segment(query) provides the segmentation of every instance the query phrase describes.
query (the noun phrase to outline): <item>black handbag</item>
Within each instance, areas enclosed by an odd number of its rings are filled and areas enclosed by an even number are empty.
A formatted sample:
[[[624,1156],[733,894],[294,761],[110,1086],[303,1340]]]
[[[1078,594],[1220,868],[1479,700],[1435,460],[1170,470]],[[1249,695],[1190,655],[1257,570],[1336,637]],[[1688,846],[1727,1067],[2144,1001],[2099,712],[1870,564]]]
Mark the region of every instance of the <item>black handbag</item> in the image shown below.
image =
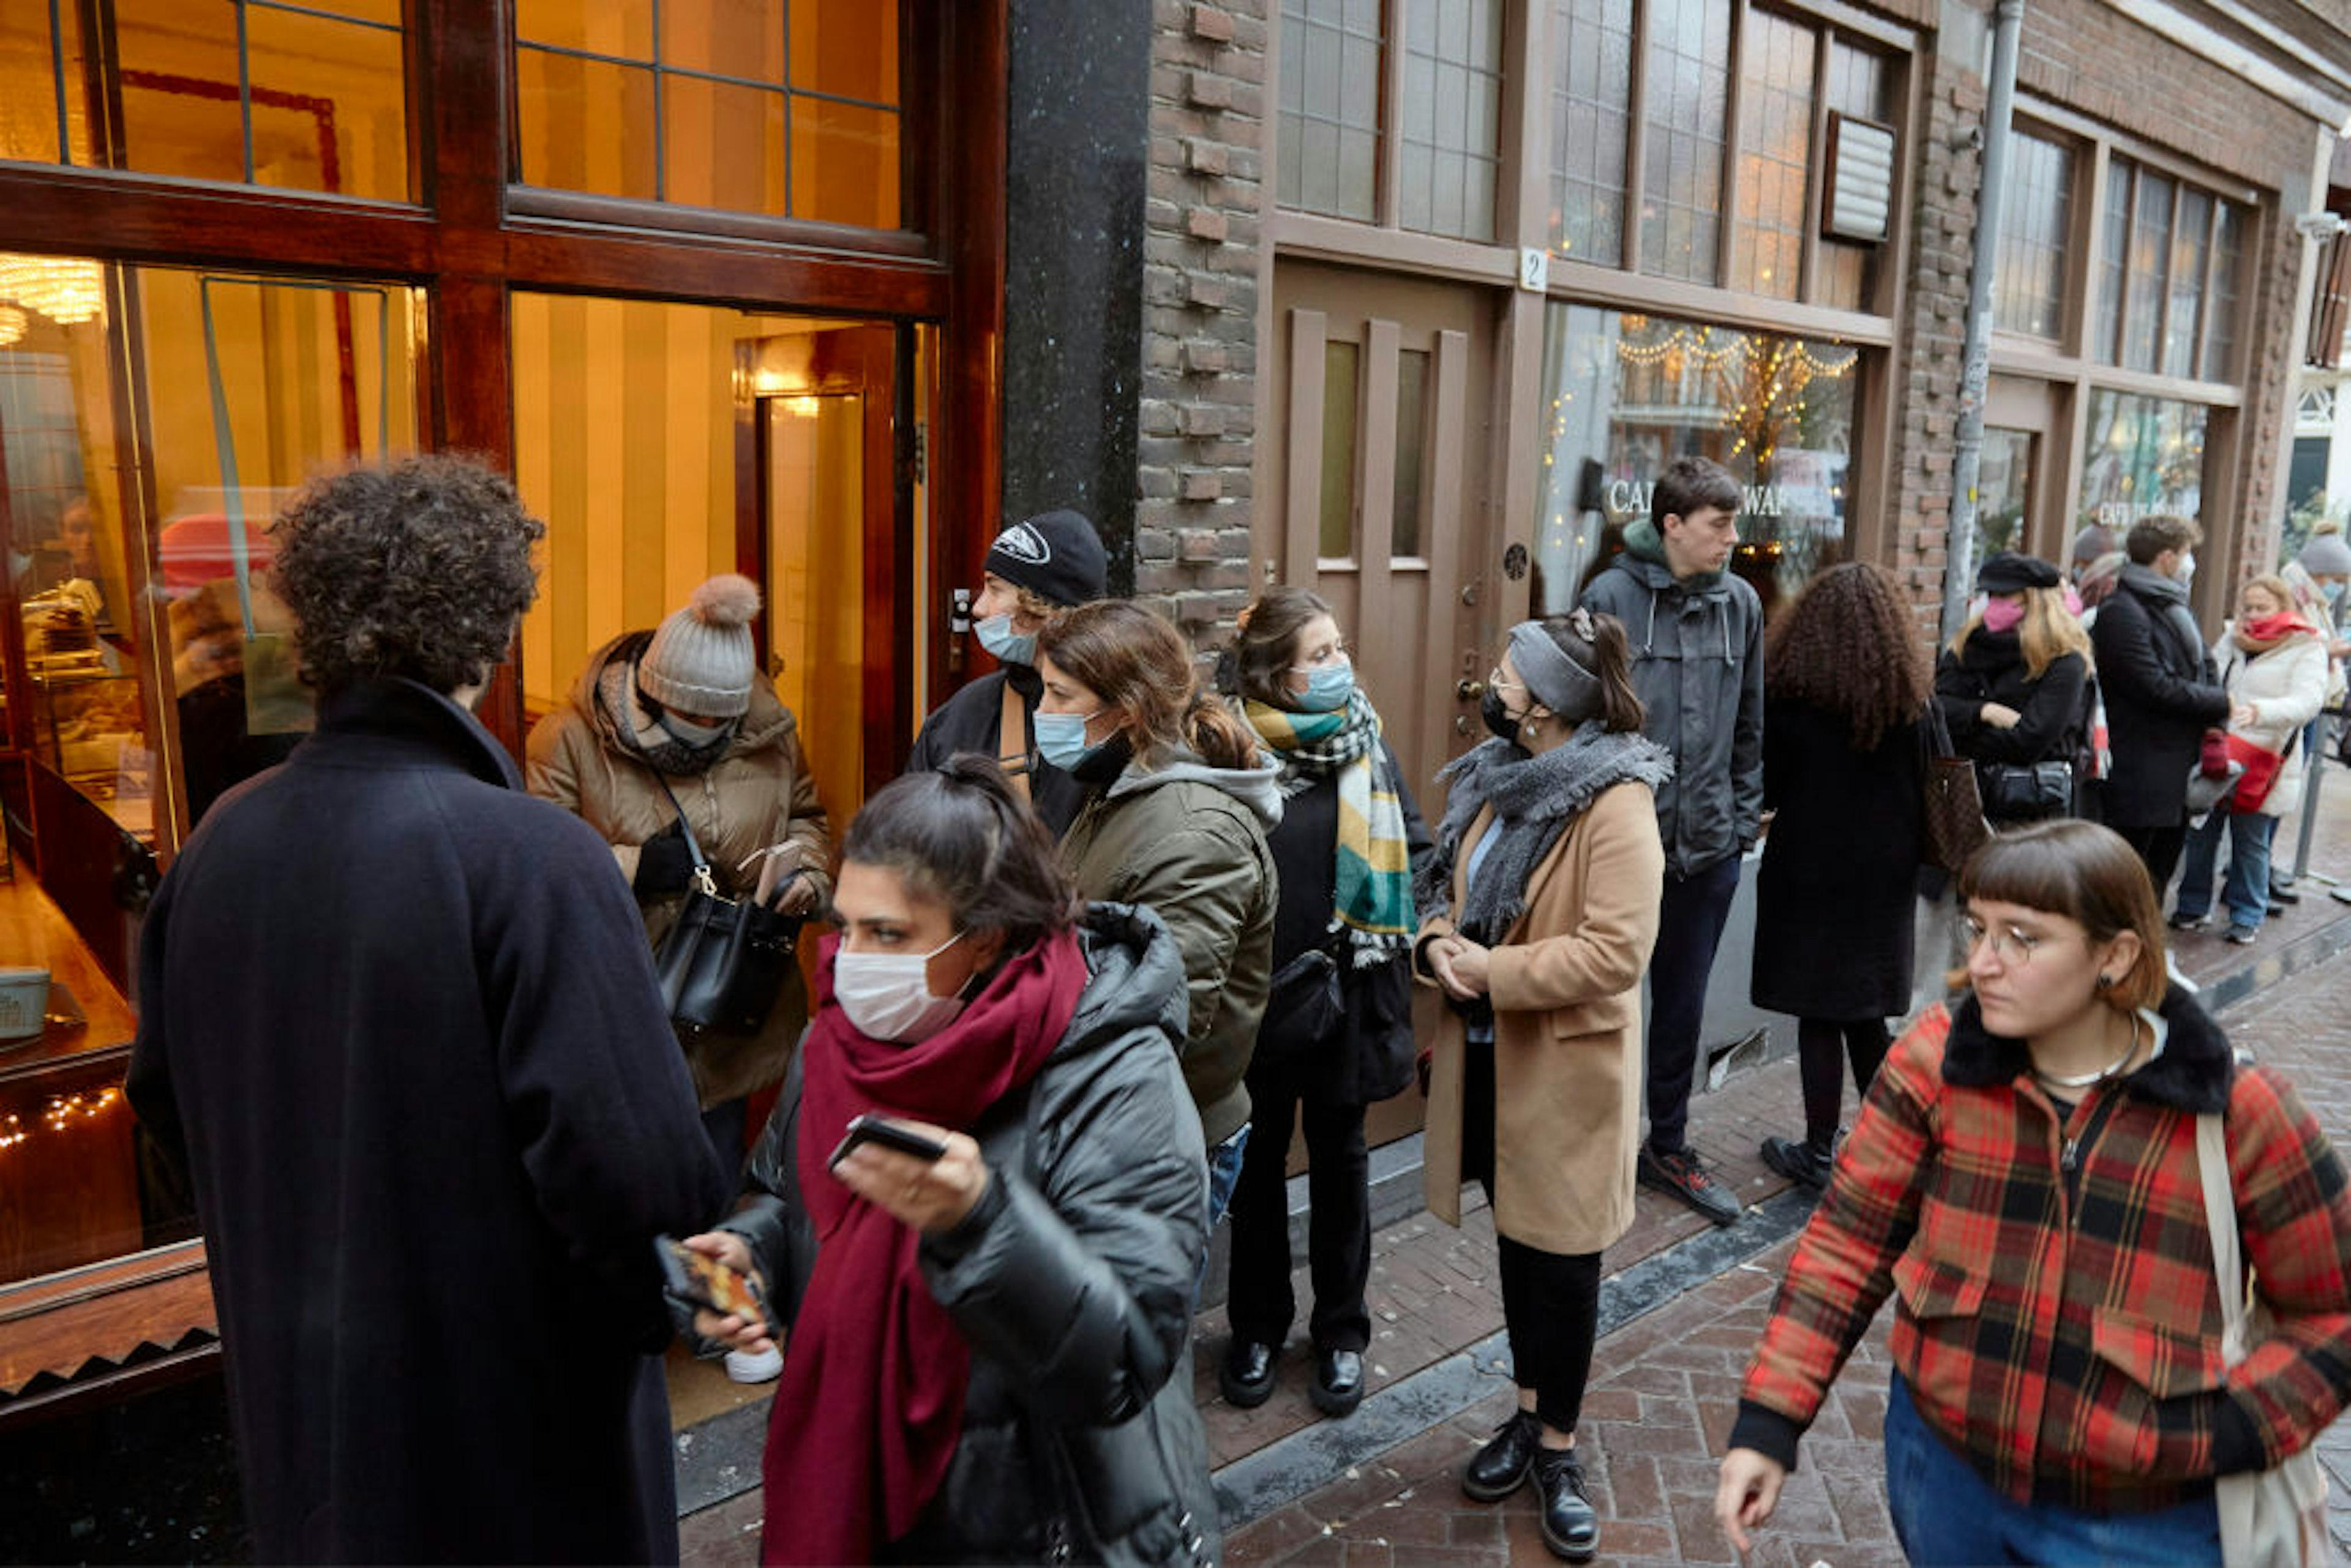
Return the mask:
[[[665,1006],[680,1034],[754,1035],[765,1026],[789,971],[803,916],[787,915],[749,899],[733,900],[718,894],[707,859],[666,779],[662,779],[695,862],[694,881],[679,915],[656,949],[653,959]],[[782,885],[807,873],[800,867]]]
[[[1980,764],[1984,815],[1995,821],[2037,820],[2064,815],[2072,810],[2074,765],[2065,759],[2051,759],[2029,764],[1995,762]]]
[[[1298,954],[1272,976],[1251,1061],[1267,1064],[1290,1058],[1330,1038],[1335,1032],[1343,1012],[1339,960],[1325,947],[1310,947]]]

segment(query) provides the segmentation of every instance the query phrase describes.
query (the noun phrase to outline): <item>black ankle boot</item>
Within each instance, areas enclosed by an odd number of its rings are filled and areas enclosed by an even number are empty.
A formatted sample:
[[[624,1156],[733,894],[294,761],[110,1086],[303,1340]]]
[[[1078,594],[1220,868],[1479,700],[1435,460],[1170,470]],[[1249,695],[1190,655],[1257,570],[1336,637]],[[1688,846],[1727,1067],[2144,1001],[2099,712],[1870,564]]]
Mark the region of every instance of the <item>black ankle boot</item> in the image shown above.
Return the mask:
[[[1499,1501],[1523,1485],[1534,1459],[1541,1428],[1535,1414],[1521,1409],[1498,1427],[1495,1437],[1481,1448],[1469,1463],[1462,1477],[1462,1490],[1470,1499],[1484,1502]]]
[[[1540,1499],[1539,1524],[1544,1542],[1554,1554],[1571,1563],[1587,1563],[1595,1556],[1599,1533],[1596,1511],[1585,1497],[1583,1473],[1575,1449],[1538,1448],[1532,1467]]]

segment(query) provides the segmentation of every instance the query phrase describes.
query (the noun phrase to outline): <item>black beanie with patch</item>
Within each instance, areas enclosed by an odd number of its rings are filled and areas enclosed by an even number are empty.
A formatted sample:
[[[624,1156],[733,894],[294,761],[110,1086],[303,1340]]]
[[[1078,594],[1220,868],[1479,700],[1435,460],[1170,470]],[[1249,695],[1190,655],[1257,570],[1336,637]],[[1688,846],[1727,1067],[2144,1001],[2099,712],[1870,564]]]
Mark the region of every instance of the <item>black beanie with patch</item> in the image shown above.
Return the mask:
[[[983,562],[984,571],[1039,595],[1059,607],[1072,607],[1102,598],[1106,590],[1106,556],[1093,524],[1074,510],[1055,509],[1009,526],[996,538]]]

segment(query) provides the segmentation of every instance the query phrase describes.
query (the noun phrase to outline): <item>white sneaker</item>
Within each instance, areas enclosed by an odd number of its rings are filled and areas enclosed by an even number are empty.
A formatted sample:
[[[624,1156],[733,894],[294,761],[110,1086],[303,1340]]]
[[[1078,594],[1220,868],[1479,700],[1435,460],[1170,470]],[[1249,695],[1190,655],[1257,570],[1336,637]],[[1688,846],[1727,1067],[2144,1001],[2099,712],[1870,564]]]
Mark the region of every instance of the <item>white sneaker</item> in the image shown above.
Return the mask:
[[[762,1353],[728,1352],[723,1356],[726,1375],[733,1381],[741,1384],[759,1384],[774,1380],[779,1376],[783,1360],[778,1350],[771,1348]]]

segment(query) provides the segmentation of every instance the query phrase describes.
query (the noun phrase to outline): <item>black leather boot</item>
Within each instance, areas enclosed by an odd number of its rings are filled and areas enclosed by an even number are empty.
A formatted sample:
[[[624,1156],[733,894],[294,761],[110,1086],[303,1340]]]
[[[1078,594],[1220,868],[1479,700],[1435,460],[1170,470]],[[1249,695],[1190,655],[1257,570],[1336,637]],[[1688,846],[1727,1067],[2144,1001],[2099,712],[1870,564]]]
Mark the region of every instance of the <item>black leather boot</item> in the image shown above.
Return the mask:
[[[1318,1349],[1316,1353],[1316,1371],[1308,1394],[1313,1406],[1328,1417],[1342,1418],[1351,1414],[1361,1403],[1364,1390],[1362,1353],[1350,1349]]]
[[[1532,1467],[1540,1499],[1539,1521],[1543,1541],[1554,1554],[1571,1563],[1587,1563],[1595,1556],[1599,1533],[1597,1514],[1584,1495],[1584,1480],[1579,1457],[1574,1449],[1538,1448]]]
[[[1252,1408],[1266,1403],[1274,1387],[1278,1347],[1235,1335],[1219,1367],[1219,1386],[1227,1401],[1237,1407]]]
[[[1495,1437],[1480,1448],[1466,1469],[1461,1481],[1465,1494],[1476,1500],[1491,1503],[1507,1498],[1525,1482],[1535,1457],[1541,1427],[1533,1412],[1520,1410],[1498,1427]]]

